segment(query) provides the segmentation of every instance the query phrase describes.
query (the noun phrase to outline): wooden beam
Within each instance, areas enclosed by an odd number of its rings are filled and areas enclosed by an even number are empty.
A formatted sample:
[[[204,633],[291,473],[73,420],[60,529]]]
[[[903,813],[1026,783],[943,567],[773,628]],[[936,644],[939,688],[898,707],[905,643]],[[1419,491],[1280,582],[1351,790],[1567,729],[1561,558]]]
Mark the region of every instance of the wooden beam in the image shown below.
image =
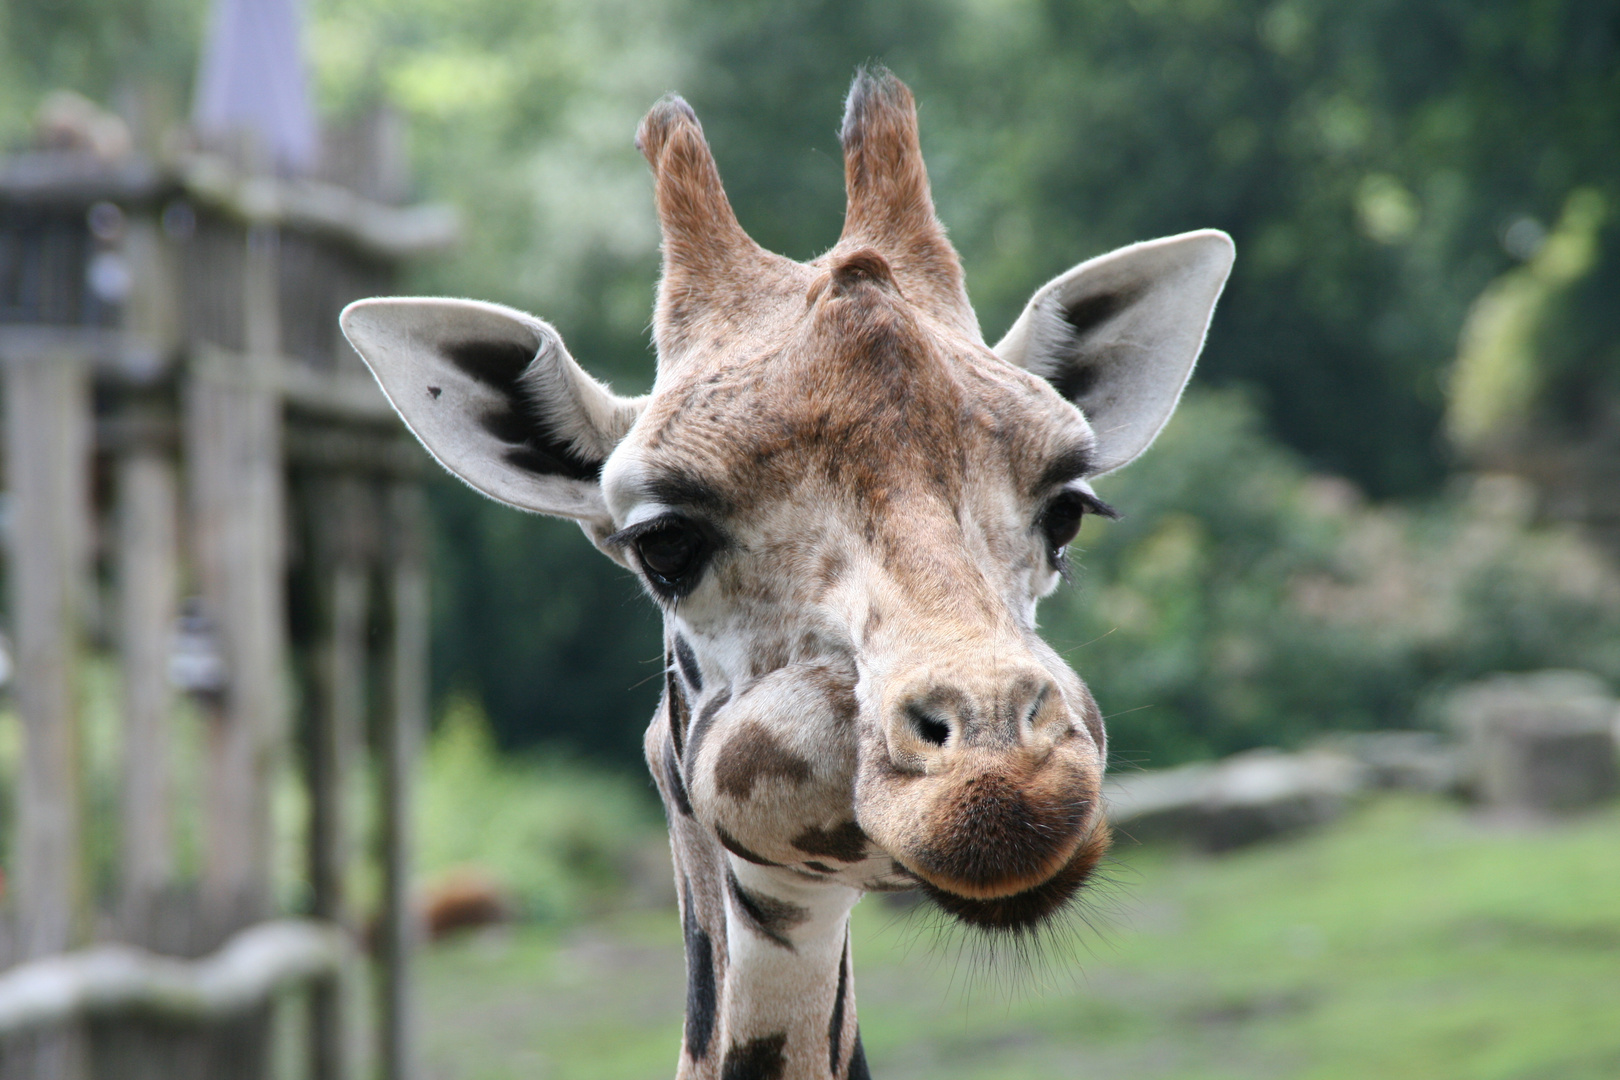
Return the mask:
[[[335,971],[353,955],[351,937],[338,928],[312,920],[287,919],[258,924],[236,934],[217,953],[198,960],[180,960],[126,945],[106,945],[24,963],[0,973],[0,1039],[84,1018],[141,1015],[184,1023],[203,1024],[231,1018],[265,1004],[278,990]]]
[[[88,368],[82,356],[4,358],[6,467],[12,504],[10,581],[14,619],[16,702],[22,724],[23,750],[17,785],[17,828],[13,840],[19,955],[25,959],[47,956],[70,947],[86,930],[80,720],[76,696],[81,623],[88,600],[88,562],[92,530],[89,492],[91,427]],[[41,1031],[5,1053],[7,1073],[30,1080],[77,1080],[85,1074],[88,1056],[81,1031],[71,1028]]]
[[[311,584],[316,634],[309,691],[310,872],[315,915],[338,925],[352,928],[355,918],[347,884],[358,849],[348,800],[363,744],[367,698],[367,641],[370,611],[370,566],[377,544],[376,506],[364,485],[354,477],[322,475],[306,481],[304,513],[308,521],[307,579]],[[316,1080],[339,1080],[353,1073],[348,1048],[350,987],[345,972],[336,972],[311,988],[312,1072]]]
[[[190,530],[206,614],[214,623],[225,662],[227,684],[220,698],[210,703],[203,886],[206,901],[224,932],[264,916],[269,910],[271,842],[270,789],[286,729],[283,687],[285,638],[283,502],[279,400],[258,389],[193,378],[186,389],[184,422],[191,510]]]
[[[89,384],[83,362],[65,357],[57,362],[14,362],[5,364],[6,464],[13,511],[10,579],[15,627],[16,700],[23,731],[23,756],[18,783],[15,891],[23,957],[38,957],[69,948],[82,931],[84,891],[79,719],[75,683],[91,533],[89,499]]]
[[[168,676],[169,649],[176,621],[179,582],[178,485],[174,464],[166,453],[139,446],[120,458],[118,472],[118,528],[119,644],[122,663],[124,713],[120,905],[125,934],[133,941],[150,945],[148,922],[163,890],[171,883],[174,867],[173,780],[171,766],[171,717],[174,703]]]
[[[379,917],[378,962],[380,1018],[379,1059],[382,1080],[413,1080],[416,1075],[415,1024],[410,961],[420,935],[410,898],[413,832],[411,828],[412,780],[428,717],[429,600],[424,547],[425,516],[420,485],[398,481],[389,486],[388,645],[384,658],[387,711],[381,722],[380,844],[383,875],[382,909]]]

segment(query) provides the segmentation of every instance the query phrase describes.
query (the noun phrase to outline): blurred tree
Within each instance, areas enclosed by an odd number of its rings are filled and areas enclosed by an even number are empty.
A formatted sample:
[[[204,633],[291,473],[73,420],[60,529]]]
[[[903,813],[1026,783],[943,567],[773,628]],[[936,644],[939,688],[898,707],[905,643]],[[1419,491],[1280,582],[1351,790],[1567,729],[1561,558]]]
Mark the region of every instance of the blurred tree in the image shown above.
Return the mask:
[[[573,523],[524,514],[496,504],[447,477],[432,487],[431,502],[436,529],[434,553],[434,683],[442,692],[471,691],[484,705],[499,743],[508,748],[541,740],[570,744],[600,759],[632,762],[640,758],[641,732],[662,691],[662,623],[630,573],[596,553]]]

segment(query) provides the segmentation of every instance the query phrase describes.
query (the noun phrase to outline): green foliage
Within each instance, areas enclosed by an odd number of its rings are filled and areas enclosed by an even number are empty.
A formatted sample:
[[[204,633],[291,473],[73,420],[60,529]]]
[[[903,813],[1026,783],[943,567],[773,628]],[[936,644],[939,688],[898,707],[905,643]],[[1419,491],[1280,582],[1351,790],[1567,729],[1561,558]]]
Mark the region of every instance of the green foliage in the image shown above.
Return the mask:
[[[541,740],[565,743],[601,759],[630,764],[639,758],[642,733],[661,692],[662,651],[660,618],[630,573],[597,553],[573,523],[527,515],[493,503],[450,478],[438,478],[430,488],[434,528],[434,683],[450,692],[474,694],[489,711],[498,742],[508,748]]]
[[[1240,394],[1189,394],[1173,422],[1145,457],[1098,487],[1126,516],[1120,523],[1088,524],[1081,537],[1077,587],[1067,586],[1041,608],[1047,635],[1092,687],[1110,721],[1115,760],[1157,767],[1257,746],[1295,744],[1320,731],[1400,727],[1424,723],[1431,698],[1450,685],[1494,671],[1574,665],[1620,680],[1620,579],[1609,562],[1569,530],[1531,525],[1529,493],[1513,481],[1493,477],[1414,510],[1365,503],[1347,482],[1307,474],[1298,458],[1266,439],[1255,411]]]
[[[507,758],[498,756],[482,712],[468,699],[454,699],[429,745],[416,805],[418,875],[428,883],[462,871],[490,876],[519,900],[526,915],[543,919],[576,917],[594,910],[596,905],[623,892],[637,844],[663,840],[646,786],[619,774],[591,770],[556,752]]]
[[[121,108],[148,144],[154,143],[162,128],[183,114],[182,96],[190,84],[207,8],[206,0],[7,0],[0,8],[0,146],[9,147],[27,139],[35,112],[45,92],[67,88]]]
[[[594,373],[621,381],[621,390],[635,394],[649,385],[652,367],[647,335],[658,238],[645,165],[633,145],[633,133],[645,108],[678,81],[680,50],[671,36],[665,0],[601,0],[589,4],[520,0],[448,3],[443,0],[315,0],[310,33],[319,100],[327,113],[341,115],[384,99],[403,112],[411,133],[417,177],[423,194],[451,200],[464,211],[464,241],[450,258],[422,266],[413,286],[424,292],[476,296],[539,311],[562,330],[571,349]]]

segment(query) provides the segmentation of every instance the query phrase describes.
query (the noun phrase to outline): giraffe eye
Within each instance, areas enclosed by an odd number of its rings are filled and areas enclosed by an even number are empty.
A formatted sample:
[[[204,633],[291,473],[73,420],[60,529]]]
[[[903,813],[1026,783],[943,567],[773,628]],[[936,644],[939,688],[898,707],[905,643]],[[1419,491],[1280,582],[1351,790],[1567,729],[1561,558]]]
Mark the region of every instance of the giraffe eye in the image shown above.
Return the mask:
[[[680,519],[664,519],[636,535],[631,542],[640,565],[654,587],[667,595],[676,595],[687,591],[695,582],[709,549],[707,537],[690,523]]]
[[[1039,521],[1039,527],[1052,552],[1060,551],[1073,541],[1079,531],[1086,507],[1076,493],[1066,491],[1048,504]]]
[[[1077,536],[1084,516],[1089,513],[1111,518],[1118,518],[1118,511],[1088,492],[1071,488],[1061,492],[1046,506],[1037,522],[1037,526],[1048,544],[1049,551],[1055,559]]]

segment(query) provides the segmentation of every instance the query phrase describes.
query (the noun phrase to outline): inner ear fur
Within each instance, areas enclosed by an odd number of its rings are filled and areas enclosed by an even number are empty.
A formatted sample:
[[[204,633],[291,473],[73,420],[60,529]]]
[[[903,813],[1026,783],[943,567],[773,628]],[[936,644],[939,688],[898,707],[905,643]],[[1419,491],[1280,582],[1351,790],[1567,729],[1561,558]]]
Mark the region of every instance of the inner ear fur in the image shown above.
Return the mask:
[[[993,350],[1006,361],[1043,377],[1085,414],[1097,437],[1095,475],[1119,469],[1144,451],[1169,419],[1192,372],[1217,301],[1232,266],[1235,249],[1230,237],[1218,230],[1203,230],[1131,245],[1083,263],[1050,281],[1035,293],[1016,322]]]
[[[342,312],[341,327],[402,419],[435,459],[470,486],[493,499],[526,510],[579,520],[591,532],[611,525],[599,481],[602,464],[638,417],[644,399],[623,399],[585,373],[570,356],[555,329],[537,318],[496,304],[445,298],[380,298],[354,302]]]

